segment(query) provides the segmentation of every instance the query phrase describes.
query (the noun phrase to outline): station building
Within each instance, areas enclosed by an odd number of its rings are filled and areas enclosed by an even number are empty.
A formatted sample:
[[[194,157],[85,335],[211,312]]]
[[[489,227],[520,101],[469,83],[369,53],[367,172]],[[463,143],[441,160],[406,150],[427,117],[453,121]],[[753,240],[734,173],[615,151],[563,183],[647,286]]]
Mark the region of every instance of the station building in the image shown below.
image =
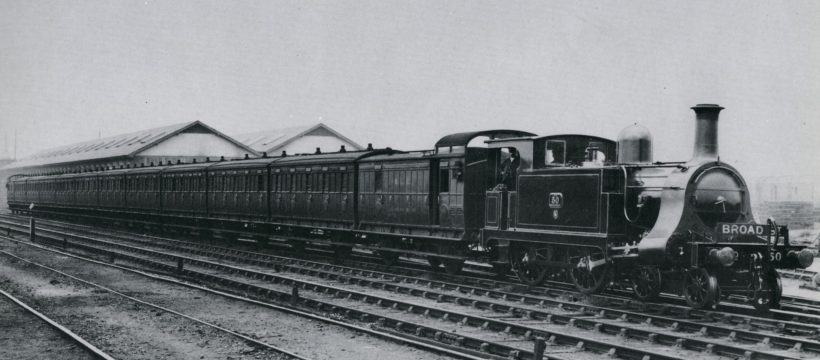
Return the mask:
[[[289,154],[311,154],[316,152],[317,148],[324,152],[338,152],[343,145],[346,151],[364,150],[362,146],[322,123],[313,125],[293,127],[235,135],[234,138],[252,148],[259,154],[265,153],[271,156],[281,155],[283,151]]]

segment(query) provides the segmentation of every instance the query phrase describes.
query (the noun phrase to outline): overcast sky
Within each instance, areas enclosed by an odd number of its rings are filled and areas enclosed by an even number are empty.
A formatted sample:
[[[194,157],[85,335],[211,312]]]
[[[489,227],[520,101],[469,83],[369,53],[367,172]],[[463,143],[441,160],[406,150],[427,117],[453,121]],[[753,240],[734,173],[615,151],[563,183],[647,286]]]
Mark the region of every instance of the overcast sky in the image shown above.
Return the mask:
[[[615,139],[622,128],[637,121],[654,134],[656,160],[686,160],[691,156],[694,127],[692,105],[705,102],[722,104],[720,131],[721,159],[738,167],[748,178],[778,174],[820,177],[820,1],[749,2],[717,1],[532,1],[212,1],[0,1],[0,144],[10,154],[16,130],[18,158],[51,147],[169,124],[200,120],[228,134],[323,122],[359,142],[404,149],[430,148],[439,137],[451,132],[492,128],[516,128],[541,134],[586,133]]]

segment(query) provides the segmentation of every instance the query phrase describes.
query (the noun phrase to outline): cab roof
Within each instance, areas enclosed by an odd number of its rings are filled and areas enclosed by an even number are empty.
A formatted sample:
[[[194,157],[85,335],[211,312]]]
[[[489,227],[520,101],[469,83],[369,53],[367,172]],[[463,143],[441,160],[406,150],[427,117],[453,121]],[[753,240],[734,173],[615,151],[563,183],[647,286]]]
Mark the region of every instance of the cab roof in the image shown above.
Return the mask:
[[[535,134],[524,131],[516,130],[496,129],[498,130],[489,130],[457,133],[446,135],[436,142],[435,147],[437,148],[444,147],[467,146],[472,139],[481,136],[487,136],[493,139],[498,139],[516,137],[537,136]]]

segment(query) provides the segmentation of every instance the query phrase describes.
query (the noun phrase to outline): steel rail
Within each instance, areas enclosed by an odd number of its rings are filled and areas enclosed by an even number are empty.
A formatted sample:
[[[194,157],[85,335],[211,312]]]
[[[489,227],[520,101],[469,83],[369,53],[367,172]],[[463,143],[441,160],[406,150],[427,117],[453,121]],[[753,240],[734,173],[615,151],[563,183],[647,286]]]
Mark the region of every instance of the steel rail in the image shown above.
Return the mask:
[[[127,299],[134,302],[171,314],[178,316],[234,336],[252,344],[269,349],[288,356],[295,359],[306,360],[310,359],[279,347],[266,343],[206,321],[198,319],[171,309],[142,300],[125,294],[107,287],[91,282],[39,263],[19,257],[3,250],[0,250],[5,255],[30,264],[37,266],[60,275],[107,292]],[[60,326],[55,323],[51,325]],[[108,357],[105,359],[114,359]],[[1,236],[0,238],[6,238]]]
[[[587,312],[597,312],[597,317],[603,314],[610,319],[614,316],[623,318],[625,316],[632,322],[645,321],[649,318],[654,317],[658,324],[680,327],[682,331],[702,332],[704,327],[681,320],[673,321],[661,316],[666,314],[703,320],[723,322],[732,325],[769,329],[781,333],[800,333],[809,336],[817,334],[817,328],[793,322],[765,320],[757,318],[730,315],[718,312],[709,312],[697,311],[686,308],[682,309],[672,306],[664,305],[655,309],[660,315],[641,314],[633,311],[582,305],[575,302],[538,298],[525,300],[531,303],[545,300],[553,305],[563,306],[569,309],[588,309]],[[202,248],[216,249],[235,254],[245,254],[256,259],[264,258],[281,260],[306,266],[342,269],[341,271],[359,271],[361,270],[302,260],[225,248],[161,238],[155,238],[164,242],[160,243],[151,242],[141,239],[132,238],[124,241],[137,241],[153,246],[168,248],[174,248],[167,243],[175,243]],[[783,337],[781,342],[778,336],[767,338],[758,333],[748,336],[741,336],[747,332],[742,331],[736,334],[749,340],[757,339],[763,343],[774,339],[782,348],[789,344],[795,344],[801,340]],[[506,293],[478,288],[471,288],[471,292],[479,292],[486,291],[490,297],[503,298],[511,297],[520,298],[524,295]],[[458,288],[468,288],[462,284],[452,284],[439,281],[425,280],[431,287],[436,286],[453,289]],[[710,333],[732,336],[731,330],[720,327],[706,327]],[[555,297],[554,293],[547,296]],[[387,274],[381,273],[382,278]],[[391,273],[389,276],[398,276]]]
[[[548,339],[547,343],[558,345],[569,345],[581,350],[629,359],[643,359],[647,357],[660,360],[680,358],[648,350],[638,350],[631,347],[607,343],[586,337],[546,331],[532,327],[501,320],[469,315],[453,311],[444,311],[396,300],[375,297],[361,292],[340,289],[310,282],[296,280],[285,277],[238,268],[211,262],[186,258],[133,247],[132,251],[172,260],[173,265],[82,244],[74,243],[70,246],[108,255],[114,254],[118,259],[134,262],[165,270],[169,272],[209,281],[220,286],[229,285],[248,293],[258,293],[291,299],[291,294],[188,269],[179,270],[175,260],[182,258],[186,264],[205,267],[211,269],[232,269],[233,273],[267,281],[278,279],[280,283],[289,286],[297,286],[310,290],[323,289],[337,297],[344,297],[384,308],[390,308],[424,316],[431,316],[481,329],[505,332],[531,340],[537,337]],[[350,313],[364,313],[368,318],[380,320],[379,325],[395,327],[399,331],[407,331],[408,327],[418,335],[430,335],[438,341],[453,341],[462,346],[470,346],[495,355],[526,359],[531,358],[532,353],[521,349],[484,340],[457,335],[400,320],[390,319],[384,316],[353,309],[345,309],[339,305],[311,299],[299,298],[300,301],[337,312],[341,309],[346,317],[350,317]],[[85,238],[88,242],[105,243],[104,241]],[[124,245],[109,243],[115,247],[129,247]],[[61,239],[51,238],[58,244],[62,243]]]
[[[95,357],[100,359],[111,360],[115,360],[115,359],[70,330],[29,306],[25,303],[4,290],[0,289],[0,295],[2,295],[28,312],[34,315],[49,325],[57,330],[62,334],[78,344],[85,349]]]
[[[471,296],[480,295],[483,290],[458,286],[443,290],[453,290],[470,295],[471,297],[460,297],[442,293],[397,285],[392,282],[420,282],[429,283],[429,281],[398,276],[388,276],[365,272],[333,265],[309,268],[290,265],[281,265],[243,258],[226,254],[198,252],[154,244],[160,247],[186,252],[194,252],[198,255],[254,265],[265,266],[280,271],[285,271],[322,278],[342,281],[372,288],[463,305],[512,315],[525,316],[534,320],[547,320],[552,323],[573,326],[584,329],[615,335],[644,340],[650,339],[654,342],[678,346],[686,344],[687,348],[744,357],[747,353],[746,347],[727,345],[683,337],[678,337],[635,328],[603,323],[597,319],[604,318],[622,320],[643,325],[652,325],[676,332],[723,337],[732,342],[745,341],[749,343],[778,347],[782,350],[800,350],[820,353],[820,342],[743,330],[738,328],[733,329],[702,323],[692,322],[673,318],[606,309],[600,307],[555,301],[547,301],[537,298],[499,292],[490,297],[542,308],[549,306],[558,307],[565,311],[576,311],[583,315],[560,315],[536,309],[520,307],[502,303],[476,300]],[[358,276],[381,279],[376,281],[353,277],[352,273]],[[753,326],[751,322],[738,325]],[[596,319],[589,319],[589,315],[593,315]],[[483,291],[485,296],[490,291]],[[391,281],[386,283],[380,280]]]
[[[486,350],[464,352],[465,349],[457,349],[445,343],[434,345],[421,338],[416,339],[420,331],[431,332],[434,336],[441,331],[417,325],[418,329],[413,331],[415,335],[384,333],[349,323],[295,309],[253,299],[202,286],[157,275],[131,268],[105,262],[15,239],[10,239],[0,234],[0,239],[4,239],[76,259],[129,272],[156,280],[190,288],[280,311],[343,327],[369,335],[429,351],[467,360],[498,359],[496,360],[508,359],[508,354],[500,355],[487,353]],[[349,314],[358,315],[358,320],[367,319],[376,319],[381,320],[382,325],[386,324],[385,319],[374,314],[354,310]],[[143,259],[134,258],[133,260],[143,263],[151,264],[170,272],[174,271],[174,267],[164,264]],[[269,297],[280,298],[288,301],[291,294],[265,289],[264,293]],[[29,261],[13,254],[0,250],[2,254],[16,258],[23,261]],[[568,360],[560,357],[545,355],[544,359],[561,360]],[[413,324],[393,320],[392,324],[408,326]],[[222,278],[219,282],[223,285],[231,282]],[[481,349],[484,342],[479,342],[476,348]],[[240,284],[247,291],[247,286]],[[470,340],[476,344],[478,340]]]
[[[753,351],[743,348],[723,345],[718,343],[672,336],[634,328],[606,324],[596,321],[557,315],[536,310],[523,309],[496,303],[482,302],[465,298],[459,298],[378,282],[368,282],[373,287],[399,293],[411,293],[417,291],[412,295],[437,298],[441,301],[448,301],[481,309],[488,309],[498,312],[507,312],[511,315],[525,315],[528,319],[541,320],[562,325],[569,325],[598,332],[645,340],[655,343],[673,345],[689,349],[711,353],[747,357],[754,355],[758,358],[767,358],[778,359],[791,357],[783,355],[776,355],[763,351]],[[360,292],[264,273],[206,261],[182,257],[130,246],[91,239],[84,239],[95,243],[110,245],[119,248],[151,256],[170,259],[182,259],[186,264],[236,273],[253,278],[269,279],[275,283],[311,288],[315,291],[334,294],[367,302],[376,302],[379,305],[397,306],[401,309],[412,309],[416,312],[423,311],[428,315],[436,309],[366,294]],[[453,311],[446,311],[434,316],[447,317],[456,317],[465,324],[478,323],[485,327],[490,324],[507,332],[537,334],[541,330],[508,322],[493,320],[476,316],[471,316]],[[576,336],[556,335],[562,339],[570,338],[576,342],[581,341],[608,352],[628,353],[633,352],[618,345],[606,344],[587,338]],[[640,350],[642,352],[651,354],[651,358],[658,358],[661,354],[654,354],[650,351]],[[363,286],[362,281],[348,278],[347,282],[357,282]],[[343,276],[332,277],[332,279],[342,280]],[[318,276],[327,276],[330,274],[324,273]],[[557,336],[548,333],[543,336]],[[604,346],[611,346],[607,350]],[[120,257],[125,255],[120,253]]]
[[[780,332],[795,332],[813,335],[817,332],[817,327],[810,327],[798,322],[790,321],[764,319],[742,315],[731,315],[721,312],[702,310],[693,310],[686,307],[664,304],[640,303],[641,307],[656,313],[704,319],[746,326],[767,327]],[[175,243],[199,248],[223,251],[233,254],[244,254],[255,259],[266,258],[273,261],[284,261],[288,263],[315,267],[320,266],[338,269],[348,269],[342,271],[358,271],[356,269],[303,260],[220,247],[157,237],[150,237],[163,242],[152,242],[137,238],[130,234],[126,234],[129,238],[123,240],[140,242],[147,245],[168,248],[174,248],[170,243]],[[602,298],[607,304],[611,305],[613,301],[621,307],[633,307],[635,302],[631,299],[627,300],[613,299],[607,296],[597,295],[591,298],[599,303]],[[481,279],[475,279],[481,286],[470,291],[484,291],[489,287],[495,287],[505,284]],[[554,298],[571,293],[564,290],[546,289],[541,288],[541,294]],[[460,287],[465,288],[465,284],[454,284],[441,281],[423,280],[428,282],[430,286],[436,286],[453,288]],[[609,313],[612,312],[629,313],[638,315],[634,312],[627,310],[616,310],[611,308],[593,307],[598,311],[605,310]],[[506,294],[495,291],[488,290],[495,297],[522,296],[518,294]],[[562,301],[563,305],[577,308],[584,306],[570,301]],[[554,303],[559,300],[546,299]],[[769,323],[761,325],[761,320]],[[101,236],[110,236],[110,234],[101,234]],[[100,234],[100,232],[88,231],[93,233]],[[400,276],[402,275],[389,274],[391,276]],[[388,274],[381,273],[383,277]]]

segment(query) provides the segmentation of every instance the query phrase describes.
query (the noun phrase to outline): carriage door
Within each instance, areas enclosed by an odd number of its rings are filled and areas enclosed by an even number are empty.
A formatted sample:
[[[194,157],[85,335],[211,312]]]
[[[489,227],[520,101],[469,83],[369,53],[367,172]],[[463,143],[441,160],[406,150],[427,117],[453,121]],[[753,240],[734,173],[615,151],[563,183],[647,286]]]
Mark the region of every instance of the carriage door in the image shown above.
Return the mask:
[[[513,175],[511,172],[511,159],[510,148],[497,148],[491,150],[489,157],[490,165],[492,173],[490,176],[491,180],[491,184],[485,194],[485,225],[491,227],[496,227],[499,229],[507,229],[508,225],[509,203],[509,193],[513,186]]]
[[[461,214],[463,214],[461,204],[460,194],[458,190],[459,184],[457,180],[451,175],[450,160],[442,160],[436,165],[434,162],[434,169],[438,169],[434,173],[434,185],[436,190],[436,194],[435,198],[437,202],[435,224],[443,226],[461,226]]]

